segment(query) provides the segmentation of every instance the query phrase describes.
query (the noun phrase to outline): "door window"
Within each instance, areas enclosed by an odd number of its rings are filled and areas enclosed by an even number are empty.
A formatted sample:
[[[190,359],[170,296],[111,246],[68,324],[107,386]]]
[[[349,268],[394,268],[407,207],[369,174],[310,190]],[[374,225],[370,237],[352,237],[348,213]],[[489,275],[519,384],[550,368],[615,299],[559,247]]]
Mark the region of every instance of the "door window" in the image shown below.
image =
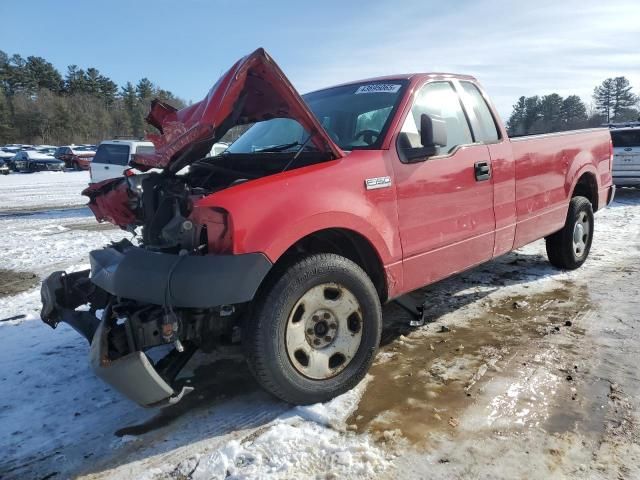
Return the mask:
[[[463,81],[461,84],[466,97],[467,106],[470,106],[475,115],[472,121],[472,126],[476,141],[486,143],[494,143],[499,140],[499,135],[494,118],[484,98],[476,86],[472,83]]]
[[[449,155],[457,146],[474,143],[471,132],[459,98],[450,82],[433,82],[425,85],[416,95],[413,106],[404,123],[401,132],[408,134],[404,137],[409,141],[411,148],[420,148],[420,120],[422,114],[427,114],[433,119],[445,122],[447,137],[447,145],[438,147],[436,155]]]

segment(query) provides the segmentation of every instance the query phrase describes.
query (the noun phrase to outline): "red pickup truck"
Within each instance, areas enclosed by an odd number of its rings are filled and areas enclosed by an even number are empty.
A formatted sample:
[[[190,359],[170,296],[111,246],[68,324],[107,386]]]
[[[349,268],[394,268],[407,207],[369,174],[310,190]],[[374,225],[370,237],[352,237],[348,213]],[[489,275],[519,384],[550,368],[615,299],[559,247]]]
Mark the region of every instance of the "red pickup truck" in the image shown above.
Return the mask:
[[[156,100],[147,119],[161,133],[150,136],[156,151],[135,156],[136,168],[147,172],[93,184],[85,192],[96,217],[136,233],[135,245],[127,239],[90,253],[91,270],[71,273],[55,272],[42,285],[42,319],[53,327],[64,320],[90,340],[90,361],[97,375],[142,406],[160,406],[176,402],[192,389],[177,375],[197,349],[212,351],[226,344],[241,343],[252,372],[263,387],[287,402],[302,404],[324,401],[353,387],[366,373],[378,348],[382,322],[381,305],[419,288],[545,237],[549,261],[561,269],[576,269],[587,259],[593,237],[594,213],[612,201],[612,147],[608,129],[583,130],[509,139],[496,111],[475,78],[438,73],[397,75],[345,84],[300,96],[272,59],[261,48],[240,60],[218,80],[205,99],[178,111]],[[252,124],[224,153],[209,157],[211,146],[236,126]],[[173,347],[167,355],[154,362],[148,353],[159,346]],[[75,310],[89,302],[90,311]]]

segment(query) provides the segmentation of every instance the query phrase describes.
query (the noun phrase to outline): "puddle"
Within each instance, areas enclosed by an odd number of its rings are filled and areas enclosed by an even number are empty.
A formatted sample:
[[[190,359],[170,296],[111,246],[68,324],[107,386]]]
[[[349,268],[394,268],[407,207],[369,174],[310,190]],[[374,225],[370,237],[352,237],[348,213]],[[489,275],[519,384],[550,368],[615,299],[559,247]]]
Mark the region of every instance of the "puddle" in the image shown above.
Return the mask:
[[[39,279],[35,273],[27,272],[22,272],[4,269],[0,269],[0,298],[15,295],[29,290],[39,284]]]
[[[567,283],[566,287],[539,294],[514,296],[487,307],[483,314],[469,320],[464,327],[445,327],[440,323],[432,323],[405,336],[396,332],[395,339],[382,348],[370,372],[374,376],[357,409],[347,423],[358,432],[370,432],[374,438],[385,439],[399,434],[414,443],[424,443],[432,434],[451,432],[457,429],[465,412],[472,407],[482,393],[488,379],[496,377],[509,362],[509,373],[522,368],[520,385],[508,383],[494,385],[496,406],[482,404],[482,410],[466,423],[465,428],[485,428],[495,420],[493,427],[498,429],[509,423],[532,421],[543,427],[548,418],[535,419],[536,414],[522,407],[522,398],[534,391],[538,401],[548,402],[544,398],[545,378],[537,379],[539,366],[523,363],[515,364],[518,352],[535,350],[540,340],[563,337],[556,334],[569,330],[573,336],[584,333],[573,321],[588,303],[586,292]],[[570,426],[572,420],[561,415],[556,420],[555,431]],[[554,377],[565,389],[563,365],[558,365]],[[558,358],[542,358],[534,351],[535,358],[542,365],[552,364]],[[574,349],[573,345],[566,340],[557,342],[559,349]]]

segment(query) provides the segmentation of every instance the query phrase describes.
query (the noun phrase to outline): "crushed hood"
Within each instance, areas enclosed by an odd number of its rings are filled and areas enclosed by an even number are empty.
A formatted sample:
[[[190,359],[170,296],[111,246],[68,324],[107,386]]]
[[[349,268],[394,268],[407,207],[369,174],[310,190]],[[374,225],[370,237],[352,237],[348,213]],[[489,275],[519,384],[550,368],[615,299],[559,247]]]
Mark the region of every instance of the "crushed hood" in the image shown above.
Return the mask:
[[[290,118],[299,122],[312,136],[311,142],[320,150],[331,153],[334,158],[343,157],[344,153],[332,140],[278,66],[263,48],[259,48],[233,65],[216,83],[203,100],[180,110],[154,99],[146,121],[159,130],[161,134],[148,134],[148,138],[155,145],[155,153],[135,155],[135,165],[144,168],[169,168],[175,171],[207,155],[213,144],[234,126],[262,121],[278,117]]]

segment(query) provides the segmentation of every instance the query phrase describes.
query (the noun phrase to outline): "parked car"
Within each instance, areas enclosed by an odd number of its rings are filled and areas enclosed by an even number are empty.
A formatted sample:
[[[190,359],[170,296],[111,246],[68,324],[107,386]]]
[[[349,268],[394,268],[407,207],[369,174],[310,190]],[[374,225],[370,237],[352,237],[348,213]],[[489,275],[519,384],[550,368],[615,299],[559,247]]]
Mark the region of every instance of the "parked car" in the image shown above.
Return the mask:
[[[0,174],[4,175],[8,175],[10,173],[10,169],[8,163],[4,159],[0,158]]]
[[[10,170],[15,170],[13,163],[13,157],[15,157],[16,153],[20,151],[20,148],[9,145],[4,147],[0,148],[0,159],[4,160],[6,164]]]
[[[158,406],[175,403],[193,389],[173,380],[197,348],[211,349],[240,338],[253,374],[265,389],[289,403],[305,404],[325,401],[353,387],[363,378],[375,356],[382,332],[381,304],[398,299],[406,306],[406,293],[492,259],[544,237],[550,263],[561,269],[578,269],[589,256],[594,228],[594,214],[613,199],[611,139],[607,128],[510,138],[486,94],[474,77],[448,74],[408,74],[349,83],[300,96],[271,58],[261,49],[236,62],[202,101],[179,110],[154,100],[147,121],[164,133],[154,138],[156,149],[133,160],[138,169],[162,169],[162,173],[144,173],[91,185],[84,192],[98,221],[109,221],[127,230],[140,229],[141,243],[135,246],[127,240],[90,252],[91,270],[53,273],[42,285],[42,319],[52,327],[65,320],[90,341],[90,363],[98,376],[141,405]],[[256,122],[220,156],[208,157],[209,150],[234,124]],[[146,352],[158,346],[173,346],[172,352],[154,364]],[[423,321],[419,304],[412,308],[415,325]],[[92,311],[73,311],[90,302]],[[188,174],[178,173],[189,164]],[[99,321],[95,309],[104,311]]]
[[[613,171],[613,182],[619,186],[640,186],[640,122],[636,122],[634,125],[621,127],[612,127],[611,132],[611,136],[614,150]]]
[[[3,147],[1,148],[0,149],[0,159],[5,160],[7,160],[14,157],[18,150],[11,149],[10,147]]]
[[[88,170],[95,155],[95,151],[83,146],[61,146],[56,148],[54,154],[55,158],[63,161],[66,168],[77,170]]]
[[[58,160],[51,155],[38,152],[34,150],[25,150],[17,153],[12,160],[14,168],[17,171],[25,173],[30,173],[40,171],[63,171],[64,167],[64,162]]]
[[[154,147],[152,142],[141,140],[115,139],[101,142],[91,163],[90,174],[92,184],[112,178],[122,177],[124,171],[131,167],[131,163],[137,154],[153,152]]]

